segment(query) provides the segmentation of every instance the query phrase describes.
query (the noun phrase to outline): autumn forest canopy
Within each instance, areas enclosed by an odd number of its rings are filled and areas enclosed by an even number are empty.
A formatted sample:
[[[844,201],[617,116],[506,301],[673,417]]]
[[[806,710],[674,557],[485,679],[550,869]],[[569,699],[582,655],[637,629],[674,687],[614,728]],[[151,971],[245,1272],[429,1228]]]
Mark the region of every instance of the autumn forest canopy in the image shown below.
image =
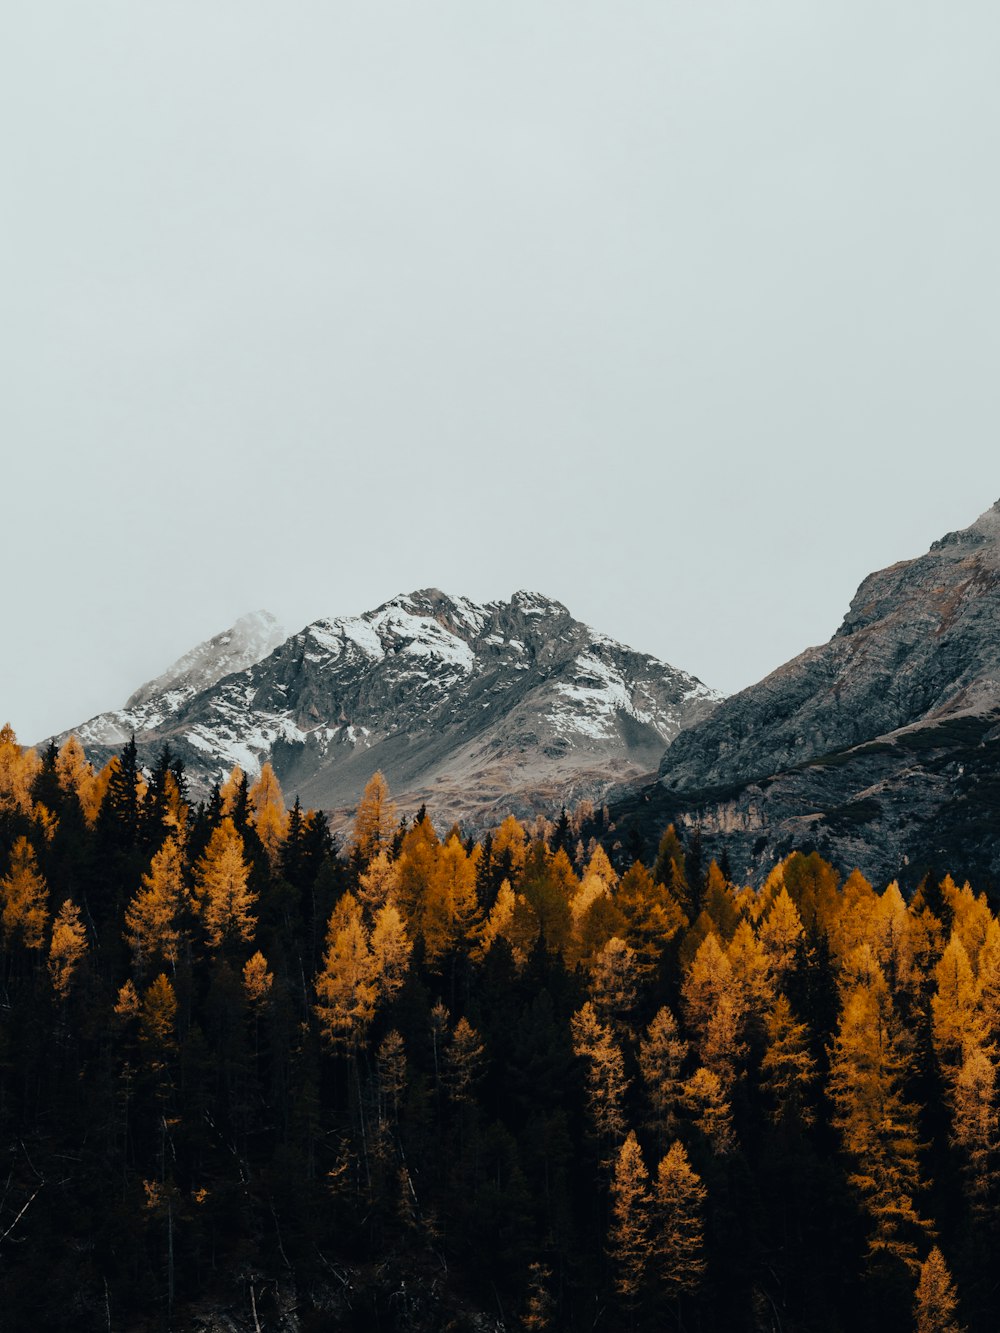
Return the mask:
[[[20,746],[9,727],[0,732],[0,1147],[0,1300],[9,1328],[141,1329],[204,1328],[221,1311],[239,1328],[372,1329],[844,1330],[995,1331],[1000,1293],[993,1257],[1000,1237],[1000,1050],[1000,922],[988,897],[948,876],[927,878],[911,897],[812,854],[793,853],[756,886],[734,884],[724,856],[706,863],[696,828],[665,830],[647,865],[616,838],[606,810],[586,805],[526,824],[510,817],[480,838],[434,826],[432,809],[400,814],[381,774],[367,784],[350,827],[335,837],[324,813],[289,806],[270,765],[251,781],[238,770],[197,804],[169,748],[144,772],[132,743],[97,772],[74,738],[41,754]]]

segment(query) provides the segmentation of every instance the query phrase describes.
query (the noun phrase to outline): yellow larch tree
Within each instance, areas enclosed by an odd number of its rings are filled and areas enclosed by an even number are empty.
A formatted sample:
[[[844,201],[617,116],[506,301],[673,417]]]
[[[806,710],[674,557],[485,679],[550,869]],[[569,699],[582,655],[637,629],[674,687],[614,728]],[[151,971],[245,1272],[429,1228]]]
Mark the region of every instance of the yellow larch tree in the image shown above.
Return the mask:
[[[949,874],[940,886],[943,900],[951,912],[951,930],[960,937],[973,968],[977,966],[979,952],[984,942],[992,914],[984,894],[976,895],[967,881],[959,889]]]
[[[591,967],[588,988],[599,1020],[609,1026],[618,1037],[628,1034],[630,1017],[637,1003],[640,974],[636,952],[620,938],[614,935],[596,957]]]
[[[396,872],[393,896],[413,936],[418,933],[420,919],[424,912],[430,883],[435,871],[440,843],[430,819],[425,818],[416,822],[404,835],[394,864]],[[378,861],[379,852],[372,860],[369,869]]]
[[[476,892],[475,866],[458,837],[453,834],[438,852],[436,871],[431,886],[431,895],[438,895],[446,905],[450,930],[448,942],[464,945],[474,938],[482,921],[482,914]],[[431,941],[425,936],[429,960],[431,957]]]
[[[717,1076],[727,1097],[731,1097],[737,1081],[744,1076],[750,1048],[742,1036],[747,1026],[747,1015],[734,988],[720,993],[699,1043],[699,1053],[703,1065]]]
[[[993,1203],[1000,1170],[1000,1103],[995,1048],[984,1049],[980,1043],[970,1042],[964,1048],[962,1062],[955,1075],[951,1089],[952,1123],[952,1140],[959,1152],[966,1196],[973,1216],[978,1223],[985,1222],[993,1210]]]
[[[334,909],[329,921],[326,940],[327,946],[322,968],[316,978],[315,987],[318,999],[315,1009],[323,1038],[332,1048],[350,1053],[355,1052],[374,1016],[378,992],[371,951],[357,900],[349,893],[343,896]]]
[[[133,981],[129,978],[119,989],[114,1008],[115,1015],[124,1022],[129,1022],[139,1017],[141,1009],[139,996]]]
[[[977,1006],[977,989],[974,974],[964,946],[957,932],[953,932],[943,954],[934,971],[937,988],[931,999],[933,1043],[942,1071],[947,1081],[952,1083],[963,1058],[965,1044],[980,1042],[985,1035],[979,1024],[980,1011]]]
[[[574,1054],[585,1062],[587,1102],[595,1137],[602,1149],[602,1156],[607,1162],[623,1139],[625,1124],[623,1106],[628,1085],[622,1051],[615,1042],[610,1028],[599,1022],[592,1002],[588,1001],[571,1018],[571,1029]]]
[[[95,827],[110,785],[112,777],[119,766],[117,756],[110,758],[101,770],[88,776],[83,779],[78,790],[78,797],[88,826]]]
[[[88,770],[93,770],[88,762],[83,747],[75,734],[71,734],[58,750],[55,766],[56,777],[61,791],[66,794],[79,792],[80,784]]]
[[[228,776],[223,783],[220,790],[221,813],[225,817],[232,817],[235,811],[240,789],[245,781],[245,775],[243,769],[238,765],[234,765]]]
[[[11,726],[8,722],[0,730],[0,813],[15,813],[31,815],[33,806],[31,791],[32,785],[42,766],[37,754],[33,749],[21,747]]]
[[[607,1248],[614,1270],[616,1287],[626,1309],[633,1310],[638,1304],[645,1285],[651,1250],[649,1175],[635,1133],[630,1130],[617,1155],[611,1185],[611,1220],[608,1233]]]
[[[270,997],[274,981],[274,974],[268,970],[267,958],[258,950],[244,964],[242,975],[243,989],[248,1003],[254,1011],[261,1009]]]
[[[897,996],[912,987],[915,979],[910,915],[898,883],[893,880],[877,899],[870,923],[872,947],[892,994]]]
[[[704,1254],[704,1211],[707,1193],[701,1179],[691,1166],[686,1150],[680,1141],[675,1141],[658,1165],[653,1196],[653,1262],[658,1280],[672,1301],[677,1302],[683,1295],[698,1290],[706,1270]]]
[[[396,808],[390,796],[388,783],[381,771],[376,771],[366,785],[355,815],[350,845],[352,851],[358,855],[363,865],[367,865],[380,851],[390,851],[395,827]]]
[[[702,901],[705,912],[711,918],[716,934],[723,940],[730,940],[739,922],[740,915],[735,903],[735,898],[732,886],[728,884],[717,862],[713,858],[707,871]]]
[[[141,887],[126,908],[124,937],[132,954],[135,967],[140,971],[158,956],[176,968],[182,941],[182,923],[184,914],[193,908],[193,900],[185,882],[183,856],[177,838],[171,835],[153,856],[149,871],[142,876]]]
[[[656,882],[642,863],[637,861],[623,876],[614,897],[615,905],[624,918],[623,939],[636,952],[639,969],[647,976],[655,976],[670,940],[689,923],[680,906],[663,885]]]
[[[53,987],[59,999],[64,1002],[70,993],[77,970],[87,952],[86,930],[80,918],[80,910],[71,900],[66,899],[54,921],[48,957],[48,968]]]
[[[405,981],[412,951],[412,945],[400,914],[392,903],[386,903],[376,912],[370,943],[374,976],[381,993],[390,1001],[398,994]]]
[[[809,1098],[816,1080],[816,1065],[809,1051],[809,1033],[807,1025],[796,1021],[788,999],[780,994],[766,1017],[766,1047],[761,1063],[761,1089],[769,1103],[769,1115],[774,1124],[789,1128],[812,1125],[815,1115]]]
[[[495,901],[479,932],[479,941],[472,953],[474,961],[481,961],[489,953],[497,939],[501,937],[509,939],[514,916],[515,904],[515,896],[509,880],[503,879]]]
[[[195,895],[207,942],[210,948],[221,948],[229,943],[250,941],[255,934],[256,922],[253,910],[258,895],[249,888],[249,867],[244,858],[243,842],[231,819],[226,816],[212,832],[209,842],[195,869]]]
[[[650,1127],[658,1136],[661,1146],[676,1134],[683,1097],[683,1085],[682,1068],[688,1053],[688,1043],[681,1037],[675,1016],[669,1008],[663,1005],[653,1018],[639,1047],[639,1063],[650,1111]]]
[[[743,1018],[762,1024],[764,1016],[774,1002],[775,988],[768,953],[756,937],[749,922],[743,919],[736,928],[726,951],[726,956],[730,965],[731,986],[737,1008]]]
[[[458,1104],[466,1104],[472,1101],[474,1088],[483,1070],[485,1051],[480,1034],[464,1016],[459,1019],[444,1057],[444,1081],[452,1101]]]
[[[380,851],[371,861],[366,870],[360,874],[357,898],[369,920],[393,898],[399,878],[399,863],[391,861],[385,851]]]
[[[47,904],[48,894],[46,882],[39,870],[35,853],[28,839],[22,836],[17,839],[12,850],[9,872],[0,882],[0,899],[4,932],[7,942],[18,941],[27,949],[36,950],[43,948],[49,913]]]
[[[613,891],[618,884],[618,877],[603,847],[597,844],[592,853],[585,869],[585,875],[594,876],[601,880],[609,891]]]
[[[177,1001],[173,986],[162,972],[151,984],[142,999],[140,1010],[140,1039],[151,1053],[154,1065],[159,1065],[168,1053],[174,1050]]]
[[[985,1031],[995,1033],[1000,1031],[1000,923],[994,918],[988,924],[978,958],[976,983],[979,1020]]]
[[[683,1085],[682,1099],[685,1112],[703,1136],[711,1149],[718,1156],[725,1156],[732,1152],[736,1144],[731,1105],[722,1081],[714,1071],[701,1065]]]
[[[685,1018],[689,1029],[701,1045],[705,1041],[710,1023],[723,996],[735,999],[731,964],[715,933],[711,931],[700,944],[682,985],[682,995]]]
[[[958,1305],[958,1297],[948,1267],[940,1250],[936,1245],[920,1267],[914,1305],[915,1333],[965,1333],[955,1318]]]
[[[258,778],[249,789],[248,800],[253,826],[273,868],[277,866],[280,852],[287,833],[289,816],[280,784],[270,763],[264,762]]]
[[[922,1186],[919,1169],[916,1107],[905,1100],[905,1083],[911,1060],[908,1040],[894,1011],[888,988],[879,972],[871,980],[858,983],[846,994],[831,1052],[829,1093],[835,1108],[834,1125],[841,1132],[843,1147],[850,1163],[849,1179],[872,1223],[868,1244],[872,1259],[893,1258],[914,1265],[918,1241],[926,1226],[913,1203]]]
[[[805,933],[800,916],[782,881],[770,907],[758,930],[758,938],[766,955],[776,984],[781,988],[795,969],[802,957]]]
[[[862,945],[871,945],[875,934],[872,928],[872,922],[879,901],[872,885],[859,870],[855,869],[844,883],[839,900],[832,903],[827,923],[829,940],[834,958],[840,964]]]
[[[505,876],[511,879],[512,884],[516,886],[525,863],[527,852],[527,835],[523,826],[513,815],[508,815],[494,834],[491,854],[493,863],[497,865],[504,865]]]

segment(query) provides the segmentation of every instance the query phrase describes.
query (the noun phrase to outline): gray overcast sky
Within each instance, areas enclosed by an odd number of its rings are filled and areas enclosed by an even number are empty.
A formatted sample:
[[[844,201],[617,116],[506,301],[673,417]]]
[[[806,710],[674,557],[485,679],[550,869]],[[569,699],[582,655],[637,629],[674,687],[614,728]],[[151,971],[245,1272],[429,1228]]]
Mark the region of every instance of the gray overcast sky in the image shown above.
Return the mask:
[[[246,610],[266,605],[293,631],[318,615],[362,612],[398,592],[432,584],[482,600],[534,587],[612,635],[732,691],[834,631],[861,577],[972,521],[1000,496],[997,438],[1000,286],[1000,5],[808,0],[502,0],[142,2],[31,0],[0,16],[0,282],[0,425],[4,599],[0,708],[27,742],[122,702],[136,685]]]

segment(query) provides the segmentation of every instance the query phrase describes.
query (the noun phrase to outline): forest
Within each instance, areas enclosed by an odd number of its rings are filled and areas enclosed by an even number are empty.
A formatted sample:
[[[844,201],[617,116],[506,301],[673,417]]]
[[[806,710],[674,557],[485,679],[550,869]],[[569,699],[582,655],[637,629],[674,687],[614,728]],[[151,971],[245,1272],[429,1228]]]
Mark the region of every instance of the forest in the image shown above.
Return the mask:
[[[909,896],[804,850],[787,857],[757,887],[735,883],[725,856],[705,863],[697,828],[665,828],[656,847],[623,846],[605,811],[585,804],[527,824],[510,817],[482,837],[434,827],[432,811],[399,812],[380,773],[361,792],[354,820],[335,836],[324,813],[289,806],[269,765],[252,782],[238,769],[197,803],[168,747],[143,771],[133,741],[97,772],[74,737],[39,754],[0,730],[0,1301],[4,1328],[98,1330],[552,1330],[980,1333],[1000,1326],[997,1039],[1000,1028],[1000,923],[989,899],[943,867]]]

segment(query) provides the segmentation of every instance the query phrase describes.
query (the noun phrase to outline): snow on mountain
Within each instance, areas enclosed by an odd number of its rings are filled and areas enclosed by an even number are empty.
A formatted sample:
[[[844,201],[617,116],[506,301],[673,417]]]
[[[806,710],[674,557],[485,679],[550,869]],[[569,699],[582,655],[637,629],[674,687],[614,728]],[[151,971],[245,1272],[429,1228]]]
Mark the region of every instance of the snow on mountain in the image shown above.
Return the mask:
[[[720,697],[690,675],[610,640],[573,618],[564,606],[538,593],[519,591],[509,600],[480,605],[430,589],[402,595],[361,616],[317,620],[259,657],[223,673],[217,670],[229,645],[212,639],[134,695],[125,710],[94,719],[76,732],[89,750],[112,753],[133,730],[144,757],[167,742],[182,755],[195,786],[202,791],[237,763],[252,776],[269,759],[289,793],[297,791],[305,804],[334,809],[351,805],[375,768],[382,768],[395,792],[429,798],[437,809],[468,818],[498,801],[522,810],[586,795],[593,797],[654,768],[666,742],[713,709]],[[255,653],[274,627],[271,621],[228,634]]]
[[[151,731],[164,724],[191,698],[214,685],[225,676],[243,670],[264,658],[285,639],[285,631],[271,612],[260,610],[243,616],[227,629],[191,649],[159,676],[139,687],[130,697],[122,709],[99,715],[75,730],[84,745],[121,745],[131,734]]]

